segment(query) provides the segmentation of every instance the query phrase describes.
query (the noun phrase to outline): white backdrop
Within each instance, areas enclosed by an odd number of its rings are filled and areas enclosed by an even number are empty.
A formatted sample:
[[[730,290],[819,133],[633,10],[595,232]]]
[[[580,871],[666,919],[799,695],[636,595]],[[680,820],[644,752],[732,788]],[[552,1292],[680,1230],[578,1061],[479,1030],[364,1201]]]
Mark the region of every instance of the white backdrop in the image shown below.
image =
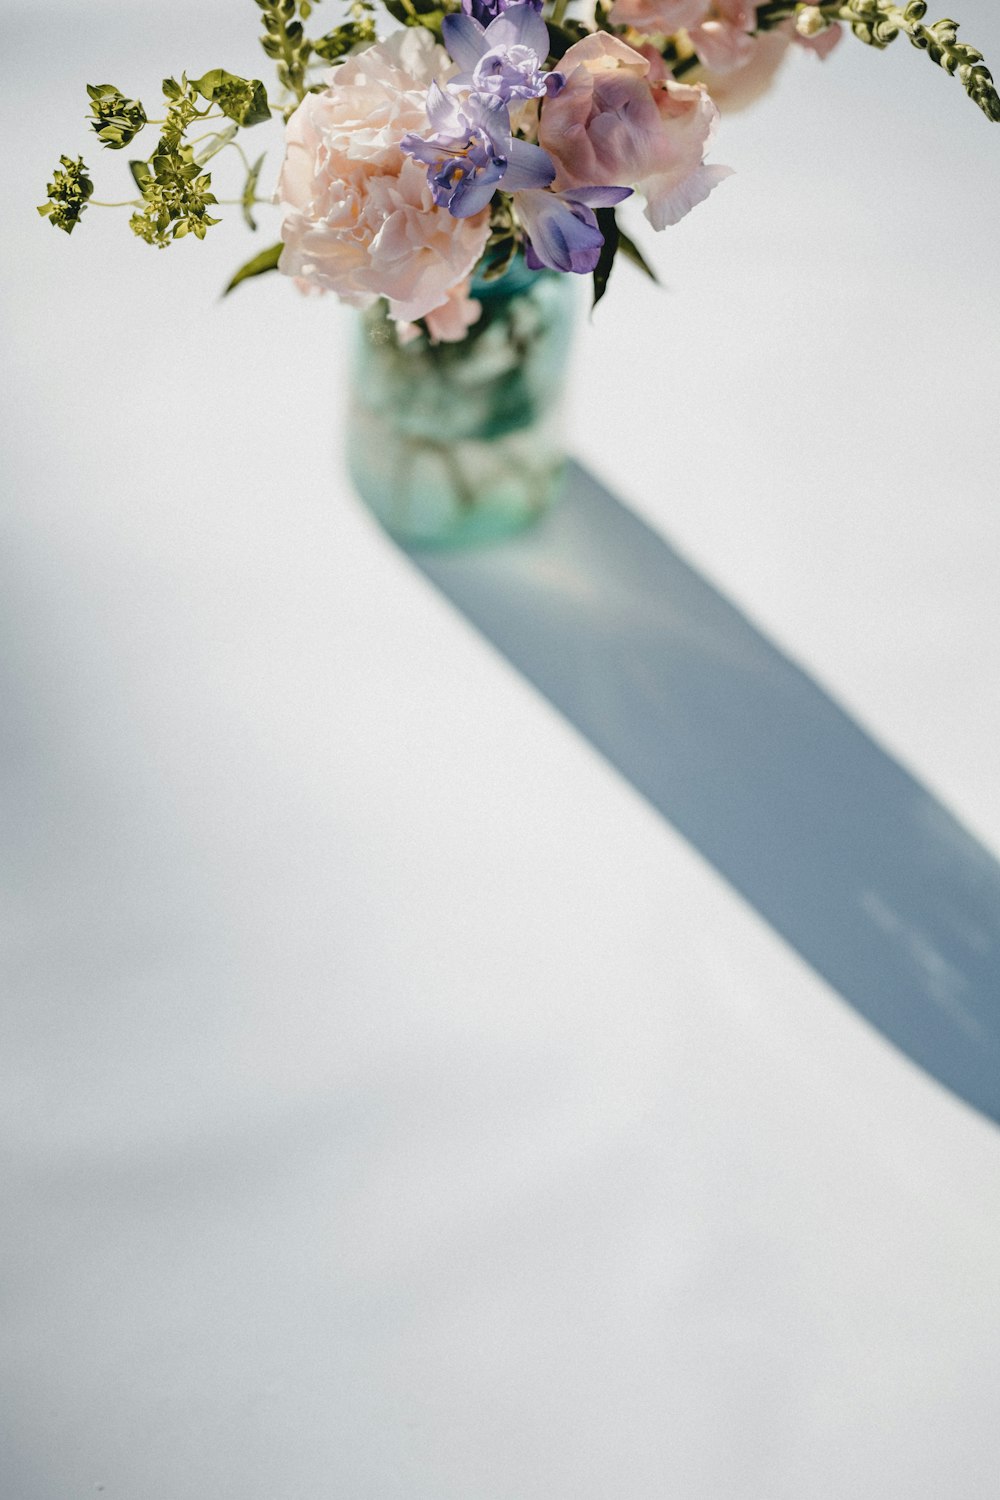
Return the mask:
[[[167,70],[254,69],[254,7],[6,3],[2,34],[4,423],[0,643],[4,1016],[0,1092],[5,1138],[0,1495],[26,1500],[104,1494],[127,1500],[844,1500],[995,1500],[1000,1363],[1000,1142],[995,1129],[919,1071],[861,1021],[420,578],[355,506],[339,470],[348,320],[271,277],[220,305],[217,288],[252,247],[237,224],[159,255],[95,209],[69,241],[34,215],[58,152],[89,154],[82,85],[106,80],[143,97]],[[994,851],[1000,850],[996,278],[999,137],[958,87],[902,42],[881,57],[848,40],[826,66],[800,56],[756,113],[724,121],[715,155],[739,172],[675,231],[642,237],[670,290],[657,292],[624,266],[576,350],[575,450],[758,622]],[[1000,65],[1000,20],[988,0],[962,0],[963,31]],[[102,156],[101,197],[126,169]]]

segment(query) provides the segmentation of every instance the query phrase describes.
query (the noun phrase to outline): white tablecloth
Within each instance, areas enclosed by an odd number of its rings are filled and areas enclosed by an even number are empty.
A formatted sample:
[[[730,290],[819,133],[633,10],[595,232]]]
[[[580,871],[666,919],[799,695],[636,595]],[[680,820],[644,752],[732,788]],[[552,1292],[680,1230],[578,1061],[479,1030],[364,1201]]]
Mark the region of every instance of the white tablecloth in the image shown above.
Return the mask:
[[[33,215],[60,149],[124,180],[125,164],[88,145],[83,83],[110,81],[145,98],[165,70],[254,69],[254,7],[27,6],[3,15],[4,449],[0,591],[3,1185],[0,1494],[7,1500],[437,1500],[995,1500],[1000,1465],[1000,1135],[863,1022],[427,583],[353,502],[339,467],[350,320],[271,277],[219,305],[216,291],[250,246],[237,224],[159,255],[95,209],[69,241]],[[724,122],[715,155],[739,172],[676,230],[643,239],[669,290],[651,289],[625,266],[576,349],[574,447],[994,851],[1000,849],[996,285],[998,131],[909,47],[877,56],[849,40],[825,67],[802,55],[758,112]],[[967,38],[1000,59],[1000,22],[986,0],[963,0]]]

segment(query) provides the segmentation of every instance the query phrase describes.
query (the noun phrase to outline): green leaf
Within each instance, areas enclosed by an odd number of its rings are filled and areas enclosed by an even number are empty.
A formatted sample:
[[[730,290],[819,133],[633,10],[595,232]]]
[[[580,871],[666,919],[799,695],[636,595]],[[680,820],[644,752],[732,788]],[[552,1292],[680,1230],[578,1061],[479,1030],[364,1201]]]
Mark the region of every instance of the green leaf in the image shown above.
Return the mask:
[[[582,23],[571,18],[564,18],[561,23],[546,21],[549,37],[549,57],[555,61],[559,61],[570,47],[591,33]]]
[[[244,187],[241,201],[244,220],[251,231],[256,231],[257,225],[252,212],[261,169],[266,155],[262,154],[249,169]]]
[[[214,102],[216,91],[223,81],[231,76],[224,69],[216,68],[209,71],[199,79],[190,79],[191,86],[195,89],[208,101]]]
[[[356,47],[370,44],[376,40],[375,24],[370,16],[364,16],[360,20],[347,22],[325,35],[313,41],[312,46],[314,54],[331,64],[347,56]]]
[[[450,5],[442,6],[439,0],[385,0],[385,7],[393,17],[408,26],[422,27],[439,36],[443,19],[451,9]]]
[[[271,118],[265,87],[261,80],[247,80],[216,67],[197,80],[192,80],[191,84],[206,100],[217,105],[225,115],[241,126],[250,127]]]
[[[224,290],[223,295],[227,295],[238,285],[243,281],[277,269],[280,256],[284,246],[280,242],[261,252],[238,270],[231,279]]]
[[[195,155],[194,161],[197,166],[202,166],[230,143],[237,134],[239,127],[234,122],[211,138],[207,144]]]
[[[614,34],[610,19],[610,15],[613,5],[597,0],[595,7],[595,23],[597,30]]]
[[[147,161],[139,160],[130,160],[128,164],[130,172],[137,187],[142,193],[153,179],[153,173]]]
[[[483,281],[490,282],[502,278],[510,268],[519,251],[519,243],[514,232],[492,238],[488,243],[486,251],[477,273]]]
[[[648,263],[638,247],[625,232],[619,228],[619,251],[657,285],[660,285],[659,279],[654,270]]]
[[[594,294],[592,306],[592,311],[604,296],[619,243],[620,237],[614,207],[597,208],[595,214],[599,228],[604,236],[604,241],[597,264],[593,273]]]

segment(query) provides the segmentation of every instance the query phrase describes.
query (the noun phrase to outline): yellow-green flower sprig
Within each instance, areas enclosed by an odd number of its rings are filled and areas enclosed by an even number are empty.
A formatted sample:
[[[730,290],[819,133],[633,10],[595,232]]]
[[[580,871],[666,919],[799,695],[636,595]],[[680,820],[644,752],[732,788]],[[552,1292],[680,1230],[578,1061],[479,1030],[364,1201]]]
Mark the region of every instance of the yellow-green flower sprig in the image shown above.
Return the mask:
[[[130,160],[129,169],[141,197],[114,204],[92,202],[99,207],[133,207],[130,225],[136,236],[160,249],[190,234],[201,240],[218,219],[208,211],[218,202],[211,189],[211,176],[202,170],[206,161],[233,142],[238,130],[270,119],[271,113],[264,83],[215,68],[198,79],[168,78],[163,81],[165,111],[163,119],[150,121],[141,102],[127,98],[113,84],[87,85],[92,126],[105,149],[120,150],[131,142],[148,123],[159,127],[158,143],[148,160]],[[48,201],[38,209],[56,227],[70,234],[93,196],[93,184],[84,163],[64,156],[48,187]],[[247,168],[247,182],[240,202],[250,228],[255,228],[251,213],[263,157],[252,164],[238,148]],[[207,120],[231,122],[189,144],[186,138],[190,125]]]
[[[47,202],[37,208],[41,217],[48,217],[53,225],[70,235],[87,207],[87,201],[93,195],[94,187],[82,157],[75,160],[63,155],[47,188]]]
[[[118,150],[129,144],[148,122],[145,110],[139,101],[128,99],[113,84],[87,85],[87,92],[90,98],[91,125],[102,145],[109,149]]]
[[[189,234],[203,240],[208,229],[220,221],[208,211],[218,202],[211,188],[211,174],[202,171],[203,160],[183,138],[191,123],[209,118],[217,110],[234,122],[225,135],[216,137],[220,144],[240,124],[252,125],[271,117],[263,84],[256,80],[246,80],[217,68],[198,80],[165,78],[163,88],[167,111],[157,148],[148,161],[131,161],[130,169],[143,201],[129,221],[133,232],[147,243],[162,248]]]
[[[211,175],[203,172],[190,146],[170,143],[164,138],[148,163],[134,162],[129,164],[143,200],[142,208],[131,216],[130,225],[134,233],[149,244],[163,248],[192,232],[197,239],[203,239],[209,227],[220,222],[207,211],[218,202],[211,190]]]

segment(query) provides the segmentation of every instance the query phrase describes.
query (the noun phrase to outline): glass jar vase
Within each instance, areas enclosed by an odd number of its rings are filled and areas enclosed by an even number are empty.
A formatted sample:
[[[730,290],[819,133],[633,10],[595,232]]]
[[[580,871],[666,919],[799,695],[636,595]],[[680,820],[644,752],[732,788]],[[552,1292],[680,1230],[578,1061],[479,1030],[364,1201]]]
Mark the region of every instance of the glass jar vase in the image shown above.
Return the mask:
[[[433,344],[424,334],[402,344],[382,302],[361,315],[348,418],[348,465],[357,492],[389,532],[408,545],[457,545],[487,541],[519,529],[545,511],[559,494],[565,465],[561,409],[575,304],[574,277],[545,270],[531,272],[520,258],[498,280],[473,280],[471,294],[482,304],[481,316],[461,342]]]

